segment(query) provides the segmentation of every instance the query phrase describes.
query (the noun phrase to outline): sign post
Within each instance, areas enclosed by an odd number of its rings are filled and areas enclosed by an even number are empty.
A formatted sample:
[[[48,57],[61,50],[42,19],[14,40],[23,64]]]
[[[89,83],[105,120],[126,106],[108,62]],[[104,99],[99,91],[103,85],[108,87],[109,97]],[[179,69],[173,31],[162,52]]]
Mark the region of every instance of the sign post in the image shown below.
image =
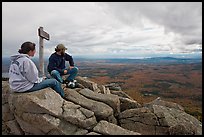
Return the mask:
[[[44,71],[44,44],[43,39],[49,40],[50,38],[48,33],[44,31],[43,32],[43,27],[39,27],[38,31],[39,39],[39,76],[41,77],[45,76]]]

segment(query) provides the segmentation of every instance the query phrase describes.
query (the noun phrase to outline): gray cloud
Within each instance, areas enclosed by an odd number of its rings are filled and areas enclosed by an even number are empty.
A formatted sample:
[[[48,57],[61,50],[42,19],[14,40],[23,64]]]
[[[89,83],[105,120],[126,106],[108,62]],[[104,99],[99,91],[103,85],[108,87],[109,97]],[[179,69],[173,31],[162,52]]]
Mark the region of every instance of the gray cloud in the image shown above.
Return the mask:
[[[202,3],[200,2],[162,2],[164,3],[158,2],[154,2],[150,3],[144,2],[134,2],[136,3],[130,2],[121,2],[115,3],[104,3],[104,8],[112,11],[109,13],[113,13],[116,18],[128,25],[134,25],[142,27],[142,18],[146,18],[151,21],[160,25],[164,26],[165,28],[166,33],[171,32],[177,33],[181,35],[182,39],[181,40],[185,43],[193,42],[198,44],[202,43]]]
[[[50,41],[45,41],[45,53],[48,57],[53,52],[56,45],[63,42],[68,48],[68,52],[74,55],[109,55],[111,56],[116,54],[129,56],[127,55],[144,55],[153,52],[156,54],[162,52],[166,53],[175,52],[202,52],[202,3],[177,3],[144,2],[129,2],[103,3],[99,2],[95,3],[91,2],[59,2],[61,3],[53,2],[2,2],[2,51],[3,55],[8,56],[17,52],[23,42],[29,40],[38,44],[37,30],[41,25],[49,33],[51,38]]]

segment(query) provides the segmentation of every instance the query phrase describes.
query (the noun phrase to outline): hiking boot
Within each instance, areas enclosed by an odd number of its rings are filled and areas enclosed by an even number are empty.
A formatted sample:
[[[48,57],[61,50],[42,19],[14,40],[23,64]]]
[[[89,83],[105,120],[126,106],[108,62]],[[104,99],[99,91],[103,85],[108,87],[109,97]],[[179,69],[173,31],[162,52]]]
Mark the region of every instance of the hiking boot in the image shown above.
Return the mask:
[[[69,88],[73,89],[74,87],[75,89],[75,83],[70,81],[69,83],[66,83],[66,87]]]
[[[73,81],[76,85],[77,81],[77,80],[73,80]]]

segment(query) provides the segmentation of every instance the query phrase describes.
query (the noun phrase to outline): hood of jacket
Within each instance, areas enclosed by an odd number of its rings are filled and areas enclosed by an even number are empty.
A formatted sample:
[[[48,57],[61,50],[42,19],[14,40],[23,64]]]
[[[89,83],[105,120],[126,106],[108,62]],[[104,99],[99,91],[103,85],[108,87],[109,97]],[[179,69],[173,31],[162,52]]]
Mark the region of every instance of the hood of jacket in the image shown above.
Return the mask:
[[[28,57],[29,59],[29,55],[27,54],[15,54],[17,55],[13,55],[10,57],[11,61],[13,61],[23,57]]]

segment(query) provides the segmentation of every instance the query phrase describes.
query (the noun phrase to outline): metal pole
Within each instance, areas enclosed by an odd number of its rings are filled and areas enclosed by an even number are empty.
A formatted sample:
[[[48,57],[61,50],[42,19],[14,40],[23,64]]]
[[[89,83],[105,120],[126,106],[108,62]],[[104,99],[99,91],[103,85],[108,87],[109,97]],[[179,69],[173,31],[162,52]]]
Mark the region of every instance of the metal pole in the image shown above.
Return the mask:
[[[39,36],[39,77],[43,77],[44,75],[44,56],[43,58],[44,54],[44,50],[43,52],[44,48],[43,38]],[[43,30],[43,27],[41,27],[39,28]]]

